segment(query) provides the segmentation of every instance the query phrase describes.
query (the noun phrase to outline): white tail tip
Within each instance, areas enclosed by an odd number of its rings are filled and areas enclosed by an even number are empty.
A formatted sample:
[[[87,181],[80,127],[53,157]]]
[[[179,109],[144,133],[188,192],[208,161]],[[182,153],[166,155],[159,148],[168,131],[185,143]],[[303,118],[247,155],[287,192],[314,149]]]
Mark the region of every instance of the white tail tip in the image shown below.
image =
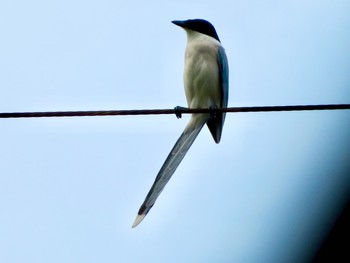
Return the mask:
[[[132,228],[134,228],[143,220],[146,215],[144,214],[140,214],[142,215],[137,215],[137,216],[132,226]]]

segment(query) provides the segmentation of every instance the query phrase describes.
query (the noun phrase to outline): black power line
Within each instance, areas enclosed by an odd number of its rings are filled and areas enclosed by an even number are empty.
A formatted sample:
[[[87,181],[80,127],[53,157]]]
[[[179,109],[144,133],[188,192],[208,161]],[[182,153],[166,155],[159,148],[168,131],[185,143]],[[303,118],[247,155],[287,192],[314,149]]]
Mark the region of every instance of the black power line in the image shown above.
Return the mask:
[[[152,109],[130,110],[111,110],[89,111],[66,111],[44,112],[22,112],[0,113],[0,118],[17,118],[52,117],[71,117],[94,116],[115,116],[138,115],[149,115],[172,114],[176,114],[176,116],[181,117],[182,114],[187,114],[210,113],[212,114],[224,112],[266,112],[289,111],[299,111],[322,110],[341,110],[350,109],[350,104],[324,104],[322,105],[301,105],[279,106],[264,106],[242,107],[219,108],[215,109],[192,109],[181,107],[175,107],[175,109]]]

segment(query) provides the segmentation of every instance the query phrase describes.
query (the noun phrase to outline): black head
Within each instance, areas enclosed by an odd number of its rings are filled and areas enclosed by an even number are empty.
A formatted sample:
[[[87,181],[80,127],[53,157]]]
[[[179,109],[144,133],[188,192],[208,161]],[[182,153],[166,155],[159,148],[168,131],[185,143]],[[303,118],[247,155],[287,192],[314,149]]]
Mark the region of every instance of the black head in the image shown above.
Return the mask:
[[[202,33],[214,38],[220,42],[220,40],[213,25],[209,22],[205,20],[201,19],[189,19],[191,20],[186,20],[180,21],[182,20],[175,20],[171,22],[181,27],[195,31]]]

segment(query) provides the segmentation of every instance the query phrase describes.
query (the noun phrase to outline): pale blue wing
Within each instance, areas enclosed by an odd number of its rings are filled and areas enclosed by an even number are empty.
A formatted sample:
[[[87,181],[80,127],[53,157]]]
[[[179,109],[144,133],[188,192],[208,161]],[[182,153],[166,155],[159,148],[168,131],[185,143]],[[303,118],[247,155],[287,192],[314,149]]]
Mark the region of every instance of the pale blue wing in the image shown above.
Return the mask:
[[[219,71],[221,88],[222,96],[222,103],[221,107],[226,108],[228,104],[229,88],[229,70],[227,57],[224,48],[220,45],[218,49],[218,59]]]
[[[221,98],[220,105],[216,105],[217,107],[226,108],[228,103],[229,83],[229,74],[228,61],[223,47],[220,45],[218,48],[217,60],[219,72],[219,89],[221,94]],[[222,131],[225,119],[226,113],[216,114],[218,115],[213,116],[208,120],[207,125],[216,143],[220,142]]]

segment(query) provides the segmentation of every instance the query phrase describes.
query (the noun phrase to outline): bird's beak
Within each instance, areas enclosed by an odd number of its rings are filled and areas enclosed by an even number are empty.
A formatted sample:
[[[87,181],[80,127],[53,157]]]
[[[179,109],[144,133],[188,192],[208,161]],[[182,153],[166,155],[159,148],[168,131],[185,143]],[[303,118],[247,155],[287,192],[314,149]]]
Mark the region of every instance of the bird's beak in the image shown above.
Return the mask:
[[[171,22],[176,25],[181,27],[185,27],[185,25],[184,21],[179,20],[175,20]]]

